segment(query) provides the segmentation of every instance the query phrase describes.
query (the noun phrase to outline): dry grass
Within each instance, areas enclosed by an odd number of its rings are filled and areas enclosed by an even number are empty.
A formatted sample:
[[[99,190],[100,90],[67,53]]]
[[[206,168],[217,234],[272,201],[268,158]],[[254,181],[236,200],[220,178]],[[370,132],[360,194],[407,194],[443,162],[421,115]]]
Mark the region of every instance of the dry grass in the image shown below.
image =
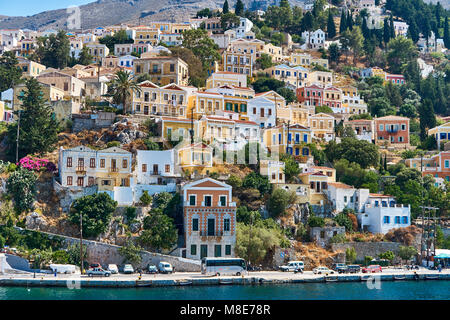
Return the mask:
[[[306,244],[297,242],[293,245],[295,250],[297,259],[304,261],[306,270],[309,270],[319,266],[325,266],[330,267],[335,262],[337,255],[343,253],[339,251],[335,252],[329,251],[315,244],[311,243]]]

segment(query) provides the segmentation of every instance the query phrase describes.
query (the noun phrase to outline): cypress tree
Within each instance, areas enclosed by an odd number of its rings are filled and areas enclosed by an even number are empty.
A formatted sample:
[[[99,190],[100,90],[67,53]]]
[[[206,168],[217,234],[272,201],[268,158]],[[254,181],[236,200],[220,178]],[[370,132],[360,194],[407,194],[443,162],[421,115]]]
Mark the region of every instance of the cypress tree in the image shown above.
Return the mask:
[[[341,11],[340,24],[339,33],[342,34],[347,28],[347,23],[346,19],[345,12],[344,10]]]
[[[387,156],[385,153],[384,162],[384,170],[387,171]]]
[[[413,41],[415,44],[419,39],[419,33],[417,25],[414,20],[411,23],[411,24],[408,29],[408,34],[409,36]]]
[[[225,0],[224,4],[223,5],[223,9],[222,13],[225,14],[229,13],[229,5],[227,0]]]
[[[370,30],[367,25],[367,18],[363,18],[361,29],[363,35],[366,40],[368,40],[370,37]]]
[[[244,12],[244,5],[242,1],[243,0],[237,0],[235,7],[235,14],[238,16],[243,16]]]
[[[327,30],[328,36],[330,39],[334,38],[336,35],[336,29],[333,17],[331,13],[331,11],[329,11],[327,26]]]
[[[444,27],[444,43],[446,47],[446,48],[450,48],[450,37],[449,30],[448,17],[445,18]]]
[[[53,111],[46,100],[43,98],[42,89],[38,81],[34,77],[26,80],[26,91],[22,100],[22,111],[16,111],[16,113],[20,112],[19,147],[19,159],[29,154],[41,154],[53,151],[58,140],[57,135],[58,125],[53,115]],[[17,123],[8,127],[8,137],[9,153],[14,159],[16,151]]]
[[[386,18],[384,19],[383,30],[383,39],[385,43],[386,46],[390,39],[390,31],[388,18]]]
[[[390,37],[391,39],[395,38],[395,31],[393,19],[392,13],[390,16]]]
[[[352,29],[353,31],[353,22],[352,13],[349,11],[347,15],[347,26],[351,32]]]

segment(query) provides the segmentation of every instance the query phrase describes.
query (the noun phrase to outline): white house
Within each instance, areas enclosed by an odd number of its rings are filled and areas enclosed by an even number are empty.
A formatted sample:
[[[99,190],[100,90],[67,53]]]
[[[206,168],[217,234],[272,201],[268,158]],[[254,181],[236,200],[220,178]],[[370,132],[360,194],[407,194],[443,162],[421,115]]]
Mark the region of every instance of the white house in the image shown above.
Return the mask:
[[[235,28],[236,34],[236,38],[242,38],[246,37],[246,34],[251,32],[252,26],[253,28],[253,24],[249,19],[241,17],[240,18],[239,27]]]
[[[326,35],[325,32],[320,29],[315,30],[317,31],[306,31],[302,32],[301,37],[305,40],[305,44],[302,47],[302,49],[317,49],[324,48]]]
[[[285,163],[280,161],[268,160],[260,160],[260,174],[268,177],[270,183],[284,184],[285,182],[285,175],[284,171],[285,167]]]
[[[126,55],[124,56],[120,56],[118,59],[118,65],[119,67],[128,68],[133,68],[134,64],[134,60],[138,58],[137,57],[130,55]]]
[[[173,148],[169,150],[160,151],[152,150],[137,150],[136,161],[136,168],[134,173],[138,184],[161,184],[169,182],[175,182],[173,178],[181,176],[176,167],[175,151]]]
[[[355,210],[356,213],[360,213],[364,211],[366,201],[369,197],[369,189],[358,189],[340,182],[329,182],[326,192],[329,199],[333,203],[333,208],[336,212],[340,212],[347,208]]]
[[[409,26],[406,22],[400,21],[394,21],[394,27],[395,35],[397,36],[401,35],[402,36],[406,36]]]
[[[397,204],[394,197],[388,195],[370,194],[368,202],[365,206],[365,213],[358,215],[358,219],[362,229],[374,233],[381,233],[385,234],[395,228],[407,227],[411,224],[410,209],[410,205],[405,205]]]
[[[276,108],[275,103],[267,98],[262,96],[259,96],[252,99],[248,100],[248,113],[249,121],[252,121],[260,125],[261,129],[262,128],[272,127],[276,125]]]

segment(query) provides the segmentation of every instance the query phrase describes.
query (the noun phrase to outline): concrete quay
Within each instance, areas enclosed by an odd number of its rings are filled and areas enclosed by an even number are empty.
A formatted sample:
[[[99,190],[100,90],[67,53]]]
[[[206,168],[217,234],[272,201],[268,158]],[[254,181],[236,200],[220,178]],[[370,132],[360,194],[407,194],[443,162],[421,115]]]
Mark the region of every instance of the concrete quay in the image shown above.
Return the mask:
[[[69,288],[96,287],[124,288],[139,287],[182,286],[186,286],[193,285],[197,286],[206,285],[248,285],[271,284],[314,283],[343,282],[379,281],[432,280],[450,280],[450,270],[444,270],[441,272],[423,269],[416,272],[396,269],[387,270],[380,273],[366,274],[362,273],[354,274],[339,274],[315,275],[310,271],[306,271],[302,274],[298,274],[273,271],[251,272],[241,276],[208,276],[197,273],[178,273],[166,275],[162,274],[151,275],[145,273],[140,278],[138,274],[125,275],[121,274],[111,275],[111,277],[97,277],[91,278],[85,275],[60,275],[36,274],[35,279],[32,275],[15,274],[0,276],[0,286],[48,287],[65,287]]]

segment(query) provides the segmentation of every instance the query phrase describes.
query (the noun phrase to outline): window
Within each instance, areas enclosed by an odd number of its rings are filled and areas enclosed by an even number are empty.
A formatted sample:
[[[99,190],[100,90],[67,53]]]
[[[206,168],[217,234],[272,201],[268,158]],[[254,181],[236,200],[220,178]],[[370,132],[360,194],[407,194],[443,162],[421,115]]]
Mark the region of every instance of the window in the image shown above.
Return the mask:
[[[167,164],[165,166],[165,171],[166,173],[170,173],[170,166],[171,165]]]
[[[404,224],[408,224],[408,217],[407,216],[403,216],[402,219],[402,223]]]
[[[226,206],[226,196],[220,196],[220,205],[222,206]]]
[[[195,245],[191,245],[191,255],[193,256],[197,255],[197,246]]]
[[[194,195],[190,195],[189,198],[189,205],[194,206],[195,206],[196,202],[196,196]]]
[[[94,177],[90,177],[92,176],[88,177],[88,186],[93,186],[95,182],[95,181]]]
[[[105,159],[100,159],[100,168],[105,168]]]
[[[95,162],[95,158],[90,158],[90,168],[95,168],[96,166]]]
[[[219,257],[223,256],[221,254],[221,245],[215,245],[215,257]]]
[[[198,218],[194,218],[192,221],[192,231],[197,231],[199,230],[198,225]]]
[[[204,196],[204,206],[210,207],[212,204],[212,197],[210,196]]]
[[[381,123],[379,126],[379,131],[383,131],[384,129],[384,127]]]
[[[400,224],[400,216],[396,216],[395,219],[395,224]]]
[[[347,196],[344,196],[344,201],[346,204],[347,200]]]
[[[390,222],[390,217],[389,216],[385,216],[383,217],[383,221],[385,224],[389,224]]]
[[[231,245],[225,245],[225,255],[231,255]]]
[[[68,157],[67,160],[67,167],[72,167],[72,157]]]
[[[67,184],[68,186],[72,186],[73,181],[73,177],[72,176],[68,176],[67,179]]]
[[[449,168],[450,166],[450,160],[445,160],[444,165],[445,168]]]
[[[77,180],[77,186],[82,187],[84,186],[84,178],[82,177],[78,177]]]
[[[127,159],[123,159],[122,163],[122,167],[125,168],[127,168],[128,164],[128,163]]]
[[[142,172],[147,172],[147,165],[146,164],[142,164]]]
[[[224,231],[228,232],[228,230],[229,232],[231,228],[230,227],[230,220],[231,219],[228,218],[224,219]]]

